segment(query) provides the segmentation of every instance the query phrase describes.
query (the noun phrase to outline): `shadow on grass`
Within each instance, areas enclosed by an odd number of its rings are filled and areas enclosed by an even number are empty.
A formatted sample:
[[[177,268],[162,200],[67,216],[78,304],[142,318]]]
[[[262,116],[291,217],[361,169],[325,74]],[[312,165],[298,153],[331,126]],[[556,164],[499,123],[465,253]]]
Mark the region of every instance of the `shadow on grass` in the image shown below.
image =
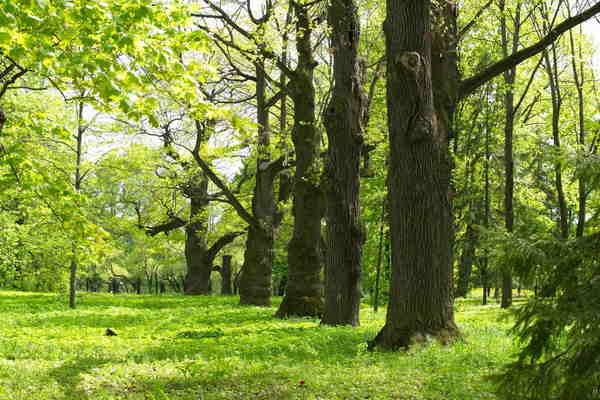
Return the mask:
[[[145,294],[141,295],[129,294],[121,294],[115,295],[91,293],[83,293],[79,295],[80,303],[83,308],[99,308],[104,309],[108,307],[125,307],[135,309],[160,310],[171,309],[194,307],[215,309],[228,308],[241,308],[248,309],[253,307],[239,306],[239,296],[187,296],[174,294],[154,295]],[[272,298],[275,305],[281,301],[277,298]]]
[[[183,376],[171,377],[137,377],[131,383],[137,390],[148,394],[157,392],[161,394],[168,393],[168,399],[262,399],[266,400],[277,399],[281,400],[286,399],[302,398],[303,390],[297,379],[286,372],[276,372],[268,365],[255,366],[249,369],[243,368],[231,369],[230,367],[224,368],[203,368],[196,370],[188,370]]]
[[[59,367],[53,369],[49,372],[49,376],[55,380],[61,387],[67,399],[80,400],[90,399],[90,396],[79,386],[82,381],[82,375],[91,371],[92,369],[97,368],[109,363],[118,363],[119,361],[111,359],[85,358],[80,359],[75,359],[64,363]]]
[[[203,309],[196,307],[182,307],[144,313],[139,311],[129,312],[125,309],[115,309],[112,314],[110,309],[103,311],[79,313],[63,313],[42,318],[36,317],[19,320],[18,326],[23,327],[48,328],[57,327],[69,329],[76,328],[105,328],[119,329],[145,326],[151,329],[162,330],[161,324],[171,321],[183,326],[191,324],[196,327],[229,326],[241,326],[255,324],[274,320],[272,316],[273,312],[271,309],[250,309],[239,306],[233,307]]]
[[[0,312],[6,312],[10,313],[15,312],[40,313],[46,313],[50,311],[60,311],[68,309],[68,304],[64,301],[62,296],[54,294],[38,294],[14,295],[0,292]]]
[[[488,377],[502,365],[503,361],[496,355],[487,354],[482,352],[455,351],[429,364],[422,374],[424,378],[422,382],[423,392],[438,395],[433,399],[444,399],[477,400],[481,399],[481,393],[494,393],[494,384]]]
[[[104,293],[79,292],[77,298],[77,310],[94,309],[105,309],[111,307],[123,307],[135,309],[154,310],[163,310],[194,307],[203,307],[216,309],[238,307],[247,309],[252,307],[239,306],[239,296],[187,296],[172,294],[158,295],[149,295],[121,294],[115,295]],[[0,290],[0,312],[18,312],[25,311],[30,312],[69,311],[67,294],[18,292]],[[280,302],[280,298],[273,298],[274,307]]]
[[[212,336],[206,333],[211,331],[198,330],[198,338],[182,338],[175,331],[172,337],[161,341],[159,345],[148,347],[131,356],[137,363],[169,360],[176,361],[195,359],[225,359],[232,356],[249,361],[267,361],[287,359],[293,362],[318,360],[322,362],[332,362],[339,363],[352,362],[365,342],[365,330],[360,331],[354,328],[334,328],[317,326],[310,327],[275,327],[264,329],[219,330],[219,335]],[[366,336],[374,336],[374,332],[369,332]]]
[[[19,322],[19,327],[27,327],[44,328],[59,327],[67,329],[80,328],[98,328],[103,330],[107,328],[117,329],[140,325],[144,325],[147,321],[138,315],[109,315],[98,313],[93,314],[79,315],[61,315],[49,317],[42,319],[34,319],[24,320]]]

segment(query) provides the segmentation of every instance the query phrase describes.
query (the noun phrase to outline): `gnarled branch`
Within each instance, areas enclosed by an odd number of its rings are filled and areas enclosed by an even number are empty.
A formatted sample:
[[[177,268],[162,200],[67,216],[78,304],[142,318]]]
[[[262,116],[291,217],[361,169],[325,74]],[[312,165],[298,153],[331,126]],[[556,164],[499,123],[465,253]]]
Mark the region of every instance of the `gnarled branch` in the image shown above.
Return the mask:
[[[166,234],[171,231],[187,225],[188,221],[186,221],[176,216],[172,216],[170,220],[165,223],[159,225],[153,226],[144,226],[143,228],[149,236],[155,236],[163,231]]]

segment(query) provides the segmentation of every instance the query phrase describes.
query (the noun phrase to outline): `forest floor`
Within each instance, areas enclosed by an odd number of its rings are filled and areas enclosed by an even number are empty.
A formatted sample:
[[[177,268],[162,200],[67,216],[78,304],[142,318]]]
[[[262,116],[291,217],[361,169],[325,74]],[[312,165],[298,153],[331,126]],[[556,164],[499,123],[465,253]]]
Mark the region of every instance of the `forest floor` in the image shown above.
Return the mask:
[[[361,313],[361,327],[322,327],[316,319],[276,320],[273,316],[276,308],[239,307],[236,297],[202,297],[90,294],[81,294],[78,310],[68,310],[64,295],[0,291],[0,400],[95,399],[142,399],[147,400],[184,399],[370,399],[469,400],[494,399],[493,384],[489,378],[511,359],[516,346],[507,331],[512,324],[494,301],[489,306],[481,306],[477,298],[456,301],[457,321],[467,340],[446,347],[435,343],[405,352],[366,352],[366,341],[372,339],[384,322],[385,309],[375,313],[365,305]],[[107,328],[113,329],[119,336],[104,336]]]

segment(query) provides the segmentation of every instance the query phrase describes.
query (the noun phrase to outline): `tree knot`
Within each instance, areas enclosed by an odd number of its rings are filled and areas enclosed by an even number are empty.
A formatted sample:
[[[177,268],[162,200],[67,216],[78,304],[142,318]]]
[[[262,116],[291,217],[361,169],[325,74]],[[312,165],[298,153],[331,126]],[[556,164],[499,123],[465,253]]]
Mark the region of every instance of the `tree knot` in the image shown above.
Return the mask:
[[[405,68],[413,73],[413,74],[417,75],[421,72],[421,67],[423,64],[423,60],[420,54],[416,51],[407,52],[401,53],[398,57],[398,62]]]

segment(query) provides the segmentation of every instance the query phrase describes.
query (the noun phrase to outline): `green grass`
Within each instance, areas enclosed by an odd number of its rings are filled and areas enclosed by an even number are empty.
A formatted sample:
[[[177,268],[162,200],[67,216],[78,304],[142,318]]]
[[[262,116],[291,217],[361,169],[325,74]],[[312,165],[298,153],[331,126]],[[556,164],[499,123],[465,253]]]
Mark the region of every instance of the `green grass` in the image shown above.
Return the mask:
[[[241,307],[233,297],[136,296],[132,295],[82,294],[78,310],[68,310],[63,295],[5,292],[0,292],[0,400],[89,399],[195,399],[436,399],[443,400],[494,399],[492,382],[486,378],[511,358],[515,348],[507,332],[511,322],[500,318],[504,314],[495,303],[482,308],[474,298],[457,302],[457,320],[467,340],[447,347],[436,344],[412,349],[408,352],[366,352],[366,340],[372,338],[383,324],[385,311],[375,313],[369,308],[362,308],[360,327],[321,327],[316,319],[273,319],[275,308]],[[103,336],[107,327],[119,333],[116,337]]]

